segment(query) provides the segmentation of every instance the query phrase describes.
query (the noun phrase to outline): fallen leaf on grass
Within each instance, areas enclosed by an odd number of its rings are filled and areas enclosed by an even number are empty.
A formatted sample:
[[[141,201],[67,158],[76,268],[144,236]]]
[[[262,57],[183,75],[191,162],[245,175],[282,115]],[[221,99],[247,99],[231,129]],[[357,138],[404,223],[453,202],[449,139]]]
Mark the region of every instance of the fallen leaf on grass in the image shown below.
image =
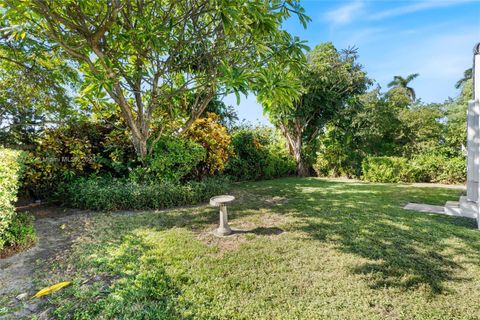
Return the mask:
[[[34,298],[38,298],[52,293],[57,291],[71,284],[71,281],[64,281],[51,286],[45,288],[37,292],[34,296]]]

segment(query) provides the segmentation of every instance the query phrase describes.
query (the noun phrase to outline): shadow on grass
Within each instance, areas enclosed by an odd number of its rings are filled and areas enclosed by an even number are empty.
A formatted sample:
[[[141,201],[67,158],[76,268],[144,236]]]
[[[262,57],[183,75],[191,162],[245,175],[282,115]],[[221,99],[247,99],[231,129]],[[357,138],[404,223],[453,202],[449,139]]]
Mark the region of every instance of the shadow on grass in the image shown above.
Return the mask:
[[[262,236],[263,235],[278,235],[283,233],[284,231],[283,229],[275,227],[259,227],[249,230],[237,230],[239,229],[232,230],[234,235],[235,234],[253,234]]]
[[[406,211],[401,208],[404,204],[411,201],[439,204],[456,197],[459,191],[434,188],[406,188],[393,185],[379,185],[360,183],[346,183],[314,179],[287,179],[280,183],[268,184],[263,188],[259,183],[252,193],[257,195],[273,193],[289,199],[288,204],[274,209],[281,214],[292,214],[298,222],[292,228],[306,233],[310,238],[320,242],[332,244],[343,252],[356,255],[370,261],[352,269],[353,273],[368,276],[371,288],[395,287],[407,290],[426,286],[432,294],[439,294],[446,291],[445,282],[469,280],[456,276],[463,268],[464,263],[480,264],[480,234],[475,228],[475,222],[470,219],[444,216]],[[462,263],[457,262],[459,255],[462,255]]]
[[[440,204],[457,197],[460,192],[456,190],[435,188],[401,187],[394,185],[340,182],[327,180],[290,178],[277,180],[238,184],[235,192],[239,200],[229,207],[229,214],[232,220],[263,212],[294,217],[286,231],[306,233],[309,240],[318,241],[319,245],[328,244],[347,254],[353,254],[368,261],[351,269],[352,273],[365,276],[371,288],[393,287],[408,290],[425,287],[434,295],[446,292],[445,282],[469,280],[458,276],[459,271],[465,270],[465,263],[480,264],[480,232],[476,231],[474,221],[466,218],[457,218],[404,210],[402,206],[409,202]],[[138,228],[149,228],[158,231],[174,228],[182,228],[201,232],[216,225],[218,218],[218,208],[202,207],[163,211],[156,214],[136,214],[135,219],[119,216],[115,220],[116,227],[111,230],[104,229],[104,238],[111,232],[112,246],[126,241],[113,234],[121,229],[126,235]],[[258,227],[254,229],[240,232],[261,235],[280,234],[283,229]],[[270,201],[273,197],[282,198],[281,202]]]

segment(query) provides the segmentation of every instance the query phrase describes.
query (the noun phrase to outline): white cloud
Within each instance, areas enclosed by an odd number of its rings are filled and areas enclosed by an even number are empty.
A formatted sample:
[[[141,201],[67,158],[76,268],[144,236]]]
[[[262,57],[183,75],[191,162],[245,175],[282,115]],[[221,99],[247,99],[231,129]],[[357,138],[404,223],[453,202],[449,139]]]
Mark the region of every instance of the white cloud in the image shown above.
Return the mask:
[[[387,28],[379,27],[363,27],[365,28],[343,30],[337,33],[339,37],[338,43],[343,47],[351,46],[360,47],[365,46],[372,42],[374,43],[379,41],[383,39],[387,39],[391,37],[389,33]]]
[[[352,22],[355,17],[359,15],[362,10],[364,6],[364,1],[355,1],[335,9],[326,13],[325,16],[326,19],[335,25],[344,25]]]
[[[403,15],[413,13],[420,11],[438,8],[448,7],[475,1],[476,0],[424,0],[407,5],[398,7],[393,9],[386,10],[370,15],[370,19],[375,20],[379,20],[391,17]]]

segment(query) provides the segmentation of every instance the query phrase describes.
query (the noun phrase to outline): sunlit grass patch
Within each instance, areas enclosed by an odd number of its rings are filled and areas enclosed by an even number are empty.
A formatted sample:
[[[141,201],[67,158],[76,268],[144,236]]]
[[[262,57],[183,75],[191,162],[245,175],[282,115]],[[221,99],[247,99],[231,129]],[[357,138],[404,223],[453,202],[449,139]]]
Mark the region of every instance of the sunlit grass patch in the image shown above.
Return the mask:
[[[88,241],[77,241],[69,261],[74,267],[70,273],[63,269],[54,274],[73,278],[75,284],[50,298],[53,314],[60,318],[191,319],[361,319],[410,318],[429,319],[480,319],[480,311],[468,296],[480,291],[480,235],[473,220],[403,210],[401,206],[410,201],[439,204],[458,197],[459,191],[454,189],[405,187],[396,185],[356,183],[317,179],[288,178],[277,180],[238,184],[231,191],[239,199],[229,207],[232,227],[243,231],[226,238],[217,238],[210,233],[217,225],[218,209],[205,206],[165,211],[100,215],[93,220],[94,230],[88,234]],[[48,284],[54,278],[46,274],[42,284]]]

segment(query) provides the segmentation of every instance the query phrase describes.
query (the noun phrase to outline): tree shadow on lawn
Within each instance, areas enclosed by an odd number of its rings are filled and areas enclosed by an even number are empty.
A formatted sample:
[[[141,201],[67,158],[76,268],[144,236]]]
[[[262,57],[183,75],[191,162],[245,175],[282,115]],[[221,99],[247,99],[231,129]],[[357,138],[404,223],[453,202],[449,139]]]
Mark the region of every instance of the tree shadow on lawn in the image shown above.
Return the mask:
[[[454,274],[465,269],[465,264],[480,264],[480,233],[476,228],[475,221],[471,219],[451,217],[404,210],[402,206],[407,202],[414,201],[439,204],[456,197],[459,191],[434,188],[406,188],[402,186],[359,183],[349,183],[311,179],[284,180],[283,186],[276,188],[269,187],[262,189],[261,184],[252,190],[256,195],[274,191],[278,195],[288,198],[289,203],[274,209],[280,214],[290,214],[296,217],[297,222],[292,228],[306,233],[310,238],[321,242],[333,244],[342,252],[357,255],[371,261],[352,269],[353,273],[364,275],[371,279],[371,288],[395,287],[407,290],[427,286],[432,294],[438,294],[448,291],[444,284],[448,281],[469,281]]]
[[[184,319],[180,311],[193,305],[183,297],[180,287],[183,282],[189,283],[193,281],[182,261],[199,256],[215,256],[216,249],[208,246],[192,237],[191,232],[202,233],[218,223],[218,207],[199,206],[190,208],[176,209],[153,212],[119,212],[97,216],[102,220],[92,234],[85,236],[90,239],[78,242],[83,247],[76,259],[86,272],[83,277],[93,278],[97,274],[106,275],[96,283],[102,288],[96,293],[94,288],[89,288],[90,294],[74,295],[74,288],[67,289],[65,294],[78,305],[82,305],[81,312],[88,317],[139,319]],[[269,236],[281,234],[283,229],[272,227],[257,227],[249,230],[235,230],[234,234],[254,234],[258,236]],[[250,210],[236,212],[237,219],[252,214]],[[62,310],[60,307],[58,315],[67,317],[72,316],[61,312],[78,312],[69,308]],[[80,282],[73,286],[91,286],[90,281]],[[64,302],[60,301],[52,303],[59,305]],[[178,274],[171,276],[172,270]]]
[[[229,208],[229,215],[232,220],[246,218],[251,215],[267,213],[275,215],[293,217],[284,229],[293,232],[302,232],[315,241],[332,245],[342,252],[356,255],[369,261],[352,268],[352,273],[366,276],[372,288],[394,287],[409,290],[423,286],[428,288],[433,295],[447,292],[445,283],[451,281],[466,281],[470,280],[454,275],[470,264],[480,264],[480,235],[473,220],[402,210],[403,205],[411,201],[438,204],[458,197],[459,190],[435,188],[422,188],[383,184],[351,183],[314,179],[289,178],[276,180],[240,184],[233,193],[240,196]],[[200,206],[200,207],[161,211],[155,213],[135,214],[135,219],[130,219],[128,215],[116,215],[117,229],[106,225],[103,230],[99,230],[103,237],[111,237],[110,245],[120,245],[126,238],[115,235],[120,230],[127,235],[139,227],[159,231],[175,228],[183,228],[197,232],[211,231],[218,224],[218,208]],[[260,226],[256,230],[244,231],[262,235],[272,235],[271,229],[264,232],[265,227]],[[272,197],[279,197],[287,201],[271,202]]]
[[[265,235],[278,235],[283,233],[284,231],[283,229],[276,227],[258,227],[248,230],[243,230],[233,229],[233,234],[246,234]]]

